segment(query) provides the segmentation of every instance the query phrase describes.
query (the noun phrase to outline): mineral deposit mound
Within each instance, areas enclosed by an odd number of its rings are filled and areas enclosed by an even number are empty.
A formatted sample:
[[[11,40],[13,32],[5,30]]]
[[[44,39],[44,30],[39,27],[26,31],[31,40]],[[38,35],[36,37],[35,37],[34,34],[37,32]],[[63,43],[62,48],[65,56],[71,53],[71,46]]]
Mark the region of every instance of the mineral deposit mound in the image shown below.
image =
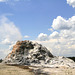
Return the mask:
[[[41,44],[36,43],[26,40],[24,41],[19,41],[16,43],[17,44],[13,46],[12,52],[7,55],[3,62],[3,63],[10,64],[26,65],[37,66],[52,67],[59,67],[63,66],[68,67],[75,67],[75,62],[72,60],[68,58],[63,57],[59,57],[53,56],[47,48],[42,46]]]
[[[10,64],[15,64],[26,65],[30,65],[36,63],[36,64],[40,64],[44,62],[44,63],[48,63],[51,56],[52,59],[53,55],[49,52],[51,51],[48,51],[46,47],[44,47],[40,44],[31,42],[31,41],[26,40],[24,41],[19,41],[16,43],[17,44],[13,46],[12,52],[8,54],[4,61],[5,63]]]

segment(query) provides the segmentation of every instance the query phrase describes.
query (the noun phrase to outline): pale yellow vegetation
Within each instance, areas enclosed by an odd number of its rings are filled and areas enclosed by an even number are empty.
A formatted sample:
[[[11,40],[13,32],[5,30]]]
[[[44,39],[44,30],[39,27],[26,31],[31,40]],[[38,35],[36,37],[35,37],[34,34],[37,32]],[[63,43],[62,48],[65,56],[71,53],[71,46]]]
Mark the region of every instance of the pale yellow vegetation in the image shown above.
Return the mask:
[[[10,66],[2,64],[0,64],[0,75],[35,75],[31,72],[29,72],[29,69],[24,69],[14,66]]]

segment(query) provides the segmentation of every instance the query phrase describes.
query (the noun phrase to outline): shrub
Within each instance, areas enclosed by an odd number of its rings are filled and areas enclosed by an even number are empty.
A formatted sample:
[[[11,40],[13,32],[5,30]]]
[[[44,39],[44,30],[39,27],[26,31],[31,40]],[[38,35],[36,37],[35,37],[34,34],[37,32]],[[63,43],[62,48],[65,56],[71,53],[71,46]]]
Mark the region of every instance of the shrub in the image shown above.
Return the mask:
[[[75,57],[67,57],[73,60],[75,63]]]
[[[0,59],[0,63],[4,60]]]

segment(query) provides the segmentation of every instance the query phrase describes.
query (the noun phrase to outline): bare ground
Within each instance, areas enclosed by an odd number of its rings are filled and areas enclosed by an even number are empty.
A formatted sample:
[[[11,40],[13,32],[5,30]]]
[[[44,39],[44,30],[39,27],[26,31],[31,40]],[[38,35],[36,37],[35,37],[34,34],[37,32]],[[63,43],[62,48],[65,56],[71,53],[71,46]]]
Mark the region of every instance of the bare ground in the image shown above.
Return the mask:
[[[59,68],[35,68],[35,72],[34,70],[35,75],[75,75],[75,68],[72,68],[63,67]]]
[[[48,75],[75,75],[75,68],[67,68],[63,67],[65,68],[44,68],[44,71],[48,73],[50,74]]]
[[[18,67],[5,65],[4,64],[0,64],[0,75],[35,75],[31,72],[29,72],[29,69],[23,69]]]
[[[14,66],[10,66],[2,64],[0,64],[0,75],[75,75],[75,68],[68,68],[64,67],[58,68],[35,68],[34,72],[33,69],[35,67],[29,67],[31,68],[27,67],[19,66],[21,67]]]

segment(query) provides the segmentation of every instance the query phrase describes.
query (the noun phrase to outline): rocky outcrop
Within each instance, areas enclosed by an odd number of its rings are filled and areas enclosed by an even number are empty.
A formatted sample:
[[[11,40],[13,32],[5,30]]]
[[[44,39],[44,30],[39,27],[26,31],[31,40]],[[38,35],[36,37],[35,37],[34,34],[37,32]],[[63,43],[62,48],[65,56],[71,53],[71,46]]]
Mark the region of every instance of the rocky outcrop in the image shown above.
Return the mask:
[[[17,44],[13,46],[12,52],[8,54],[6,58],[4,59],[3,63],[10,64],[26,65],[36,66],[51,67],[64,67],[62,66],[69,67],[73,67],[71,68],[75,67],[75,62],[72,60],[68,58],[63,57],[59,57],[53,56],[47,48],[42,46],[41,44],[31,42],[31,41],[26,40],[24,41],[19,41],[16,43]]]
[[[41,44],[35,43],[34,43],[30,41],[24,40],[26,41],[19,41],[16,43],[17,44],[13,46],[13,48],[12,52],[8,54],[4,61],[5,63],[10,64],[16,64],[25,65],[38,64],[42,64],[42,62],[47,63],[48,63],[48,60],[54,56],[50,53],[50,50],[49,52],[45,46],[44,48]]]
[[[72,60],[68,58],[62,56],[56,57],[56,55],[53,59],[52,57],[51,60],[49,62],[48,66],[51,67],[57,67],[55,68],[62,67],[68,67],[75,68],[75,62]],[[47,65],[46,64],[46,66],[47,66]]]

